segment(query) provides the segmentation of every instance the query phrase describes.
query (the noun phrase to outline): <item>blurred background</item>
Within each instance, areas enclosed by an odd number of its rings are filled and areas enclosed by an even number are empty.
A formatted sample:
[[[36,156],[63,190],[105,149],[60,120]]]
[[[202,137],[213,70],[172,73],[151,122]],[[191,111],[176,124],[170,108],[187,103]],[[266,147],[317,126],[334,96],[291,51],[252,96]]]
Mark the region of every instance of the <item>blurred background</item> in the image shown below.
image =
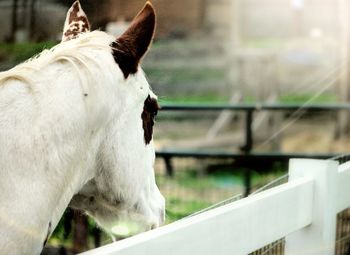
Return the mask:
[[[159,114],[155,130],[155,143],[158,153],[155,169],[159,186],[167,201],[167,223],[175,221],[222,201],[253,192],[286,173],[288,160],[292,155],[326,158],[349,151],[350,146],[349,127],[349,115],[344,106],[349,100],[349,62],[350,2],[345,0],[152,0],[158,14],[158,25],[155,43],[142,64],[150,83],[164,109]],[[73,1],[69,0],[0,0],[0,70],[6,70],[43,50],[59,43],[67,10]],[[68,210],[43,254],[72,254],[112,242],[110,238],[97,228],[93,221],[83,216],[81,212]],[[139,10],[143,7],[145,0],[80,0],[93,28],[103,30],[116,36],[122,33]],[[281,110],[263,109],[270,105],[287,107]],[[206,109],[192,109],[192,107],[206,106]],[[228,110],[227,104],[237,108]],[[120,239],[131,234],[127,231]],[[316,110],[309,106],[318,106]]]

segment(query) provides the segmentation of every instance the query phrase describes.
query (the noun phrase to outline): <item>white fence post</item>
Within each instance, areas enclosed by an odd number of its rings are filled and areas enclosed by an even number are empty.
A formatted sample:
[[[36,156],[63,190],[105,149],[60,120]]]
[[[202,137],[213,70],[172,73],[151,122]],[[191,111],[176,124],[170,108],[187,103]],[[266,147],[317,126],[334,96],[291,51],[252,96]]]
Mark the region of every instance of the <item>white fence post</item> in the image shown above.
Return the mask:
[[[286,244],[285,255],[301,255],[305,254],[316,255],[335,255],[336,225],[336,216],[337,214],[336,207],[338,163],[334,161],[310,160],[290,160],[289,170],[290,180],[294,180],[301,177],[310,177],[314,178],[314,193],[312,219],[312,224],[309,226],[286,237]]]

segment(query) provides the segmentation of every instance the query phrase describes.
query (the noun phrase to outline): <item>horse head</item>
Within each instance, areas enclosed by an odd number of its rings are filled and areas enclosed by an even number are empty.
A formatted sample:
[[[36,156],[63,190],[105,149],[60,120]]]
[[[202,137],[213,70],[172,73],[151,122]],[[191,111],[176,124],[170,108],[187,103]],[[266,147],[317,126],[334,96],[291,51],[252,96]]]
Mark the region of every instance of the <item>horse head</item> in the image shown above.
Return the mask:
[[[105,70],[113,70],[105,75],[110,75],[115,82],[115,91],[109,94],[116,105],[110,107],[109,118],[104,123],[100,144],[96,154],[95,170],[93,175],[73,198],[70,204],[72,208],[83,210],[93,217],[102,228],[111,233],[118,224],[131,221],[136,222],[141,226],[140,230],[152,229],[161,225],[164,220],[164,198],[160,193],[155,181],[153,165],[155,158],[155,152],[152,139],[154,120],[159,108],[157,98],[151,90],[140,65],[140,61],[146,53],[153,39],[155,28],[155,11],[148,1],[145,6],[131,23],[128,29],[118,38],[110,42],[110,59],[103,64],[113,66]],[[63,43],[78,38],[82,34],[90,33],[90,25],[86,15],[77,0],[68,12],[62,39]]]

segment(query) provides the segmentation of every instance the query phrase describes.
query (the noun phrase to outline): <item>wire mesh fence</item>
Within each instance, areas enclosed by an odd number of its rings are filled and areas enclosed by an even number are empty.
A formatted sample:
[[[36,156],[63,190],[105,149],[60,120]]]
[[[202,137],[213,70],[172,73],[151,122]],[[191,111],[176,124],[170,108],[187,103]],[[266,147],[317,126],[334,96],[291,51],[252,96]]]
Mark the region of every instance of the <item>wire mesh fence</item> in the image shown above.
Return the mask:
[[[338,255],[350,255],[350,208],[349,208],[337,214],[337,222],[336,243],[336,250],[335,254]],[[333,160],[337,160],[340,164],[350,161],[350,154],[344,154],[337,157],[333,158]],[[348,194],[343,194],[346,195]]]
[[[350,255],[350,208],[348,208],[338,214],[337,218],[336,247],[336,255]]]
[[[166,223],[170,223],[187,217],[192,216],[214,208],[239,199],[243,189],[240,177],[235,175],[223,173],[207,174],[201,171],[204,167],[198,166],[196,160],[175,160],[174,162],[178,168],[173,177],[166,176],[162,170],[156,168],[157,175],[156,176],[158,185],[161,192],[165,197],[167,202],[166,211],[167,219]]]
[[[350,255],[350,207],[337,215],[337,229],[336,236],[335,255]],[[258,250],[248,255],[283,255],[285,246],[285,239],[281,239]],[[288,182],[288,174],[281,177],[270,183],[253,193],[254,194],[264,191],[282,184]],[[333,160],[337,160],[341,164],[350,161],[350,155],[348,154],[346,155],[341,155],[337,157],[333,158]]]
[[[249,254],[250,255],[282,255],[284,254],[285,246],[285,239],[281,239],[258,250],[254,252]]]

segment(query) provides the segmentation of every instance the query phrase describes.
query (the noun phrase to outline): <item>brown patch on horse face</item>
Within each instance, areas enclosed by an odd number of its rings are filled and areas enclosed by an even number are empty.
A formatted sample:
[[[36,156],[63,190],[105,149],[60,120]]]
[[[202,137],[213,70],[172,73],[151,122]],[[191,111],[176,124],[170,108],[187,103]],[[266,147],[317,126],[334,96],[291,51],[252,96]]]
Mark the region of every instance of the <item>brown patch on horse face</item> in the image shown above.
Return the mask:
[[[64,31],[62,39],[62,41],[66,41],[71,40],[77,37],[80,33],[89,32],[90,30],[90,24],[87,17],[85,13],[82,9],[80,4],[79,1],[76,1],[69,10],[67,14]]]
[[[156,15],[153,7],[151,3],[147,2],[145,6],[142,10],[134,19],[129,27],[126,32],[122,35],[114,42],[111,45],[115,62],[118,64],[124,75],[126,80],[130,74],[134,74],[137,72],[139,64],[142,58],[146,53],[153,39],[155,31]]]
[[[155,117],[157,114],[160,107],[156,99],[152,98],[148,96],[144,103],[144,108],[141,116],[143,124],[144,135],[144,139],[147,146],[150,143],[153,137],[153,129],[155,121]]]

